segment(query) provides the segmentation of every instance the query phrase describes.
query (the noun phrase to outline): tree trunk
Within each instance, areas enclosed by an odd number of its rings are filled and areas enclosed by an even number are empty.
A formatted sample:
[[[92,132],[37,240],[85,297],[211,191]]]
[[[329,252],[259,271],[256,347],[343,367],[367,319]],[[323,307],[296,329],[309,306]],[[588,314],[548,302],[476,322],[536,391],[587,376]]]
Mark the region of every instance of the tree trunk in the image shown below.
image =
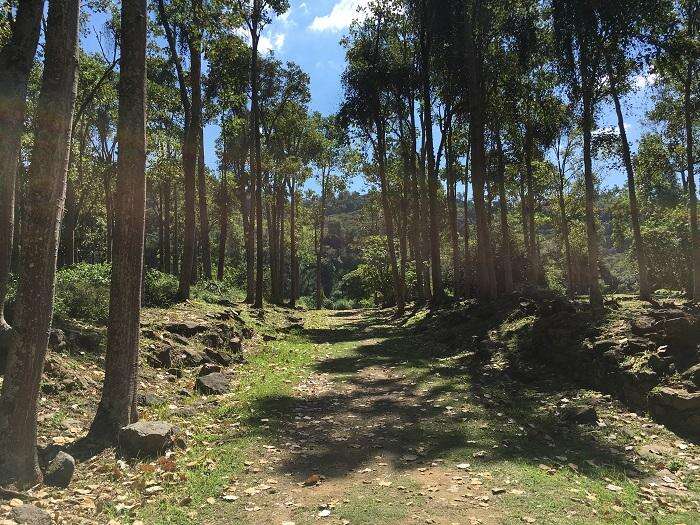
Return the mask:
[[[163,183],[163,222],[163,242],[164,264],[164,272],[168,273],[172,272],[171,232],[172,224],[171,195],[172,191],[170,179],[168,178]]]
[[[684,109],[686,140],[687,168],[687,174],[689,217],[691,243],[692,287],[689,291],[689,296],[696,300],[700,299],[700,232],[698,228],[698,206],[696,185],[694,175],[694,167],[695,159],[694,152],[692,88],[694,72],[694,61],[690,56],[684,88]]]
[[[500,216],[500,223],[502,243],[503,283],[503,291],[507,294],[513,292],[513,275],[511,249],[510,231],[508,221],[508,206],[505,185],[505,173],[506,169],[503,148],[500,131],[496,132],[496,142],[498,158],[498,185]]]
[[[584,87],[582,128],[583,132],[583,149],[584,163],[586,222],[588,258],[589,292],[591,306],[600,307],[604,303],[599,283],[599,251],[595,212],[595,194],[594,177],[592,167],[592,143],[593,109],[592,97],[590,87]]]
[[[574,283],[573,265],[572,258],[569,231],[569,224],[567,215],[564,190],[565,190],[565,164],[560,169],[559,176],[558,195],[560,218],[562,230],[562,234],[565,250],[565,254],[567,274],[567,291],[569,296],[573,296],[575,288]]]
[[[321,309],[323,305],[323,294],[321,276],[321,266],[323,251],[323,247],[325,220],[325,211],[327,192],[326,172],[324,168],[322,171],[321,186],[321,198],[319,220],[319,233],[317,247],[316,267],[315,298],[316,308]]]
[[[254,308],[263,308],[264,282],[264,255],[263,232],[262,185],[263,186],[261,160],[260,121],[259,102],[259,74],[258,70],[259,64],[258,48],[259,40],[258,28],[260,20],[260,11],[259,0],[254,0],[252,31],[251,96],[251,123],[252,145],[251,160],[253,176],[255,181],[255,186],[256,250],[256,272]]]
[[[179,274],[180,248],[179,219],[179,197],[177,187],[175,187],[173,194],[173,240],[172,263],[172,274]]]
[[[469,175],[470,163],[468,158],[465,163],[464,182],[463,212],[464,216],[464,249],[463,278],[463,288],[465,297],[471,296],[473,287],[472,276],[472,261],[470,251],[469,202],[468,194],[469,188]]]
[[[0,401],[0,483],[11,481],[21,485],[34,485],[43,479],[37,463],[37,401],[51,324],[58,239],[65,197],[70,139],[77,84],[79,0],[66,0],[62,2],[51,2],[49,6],[45,48],[45,62],[35,121],[35,139],[27,190],[27,209],[22,231],[22,250],[23,264],[20,270],[14,325]]]
[[[454,292],[456,298],[462,295],[464,278],[460,278],[461,258],[459,243],[459,236],[457,222],[457,178],[455,172],[455,159],[453,153],[451,131],[448,132],[446,151],[447,189],[447,201],[452,258],[453,271],[454,277]]]
[[[221,282],[224,278],[226,252],[226,247],[228,234],[229,212],[229,208],[230,204],[226,173],[225,168],[221,175],[220,215],[218,260],[217,271],[217,280]]]
[[[203,270],[203,278],[207,280],[212,280],[212,267],[210,237],[210,230],[208,213],[206,175],[205,152],[203,126],[200,121],[199,136],[198,173],[199,218],[199,223],[201,254]],[[200,100],[201,98],[201,88],[200,90]]]
[[[32,67],[38,43],[44,0],[26,0],[19,3],[11,36],[0,52],[0,334],[9,328],[4,317],[4,307],[11,264],[14,232],[15,188],[22,134],[24,127],[28,78]]]
[[[390,260],[391,270],[394,289],[397,313],[399,315],[403,313],[405,309],[404,287],[399,270],[396,253],[394,224],[390,202],[388,184],[386,178],[386,134],[383,122],[378,119],[376,124],[377,130],[377,160],[379,172],[381,199],[385,224],[388,252]]]
[[[297,245],[296,220],[297,215],[296,206],[296,177],[292,177],[290,184],[290,307],[295,308],[299,290],[299,278],[298,268]]]
[[[244,196],[244,204],[242,209],[244,224],[247,226],[245,234],[246,238],[246,274],[247,286],[246,303],[251,304],[255,303],[255,214],[254,181],[252,178],[249,182],[250,191],[248,196]]]
[[[534,182],[533,175],[533,132],[530,122],[526,123],[525,142],[525,150],[524,154],[525,162],[525,184],[527,193],[526,195],[527,223],[525,224],[528,234],[527,254],[528,264],[528,278],[531,285],[541,284],[541,271],[538,252],[537,234],[535,216]]]
[[[612,98],[616,109],[623,161],[627,172],[628,190],[630,205],[630,216],[638,268],[638,276],[640,291],[640,298],[646,300],[651,299],[651,291],[648,278],[648,271],[646,257],[646,252],[640,228],[640,217],[637,199],[635,179],[631,153],[625,127],[624,118],[610,59],[606,57],[607,66]]]
[[[104,383],[101,400],[89,434],[91,438],[110,443],[116,442],[120,428],[139,420],[136,404],[144,243],[146,182],[145,172],[146,160],[146,48],[147,14],[146,0],[123,0],[121,16],[121,45],[119,95],[119,118],[117,136],[119,145],[115,210],[114,259],[112,267]]]

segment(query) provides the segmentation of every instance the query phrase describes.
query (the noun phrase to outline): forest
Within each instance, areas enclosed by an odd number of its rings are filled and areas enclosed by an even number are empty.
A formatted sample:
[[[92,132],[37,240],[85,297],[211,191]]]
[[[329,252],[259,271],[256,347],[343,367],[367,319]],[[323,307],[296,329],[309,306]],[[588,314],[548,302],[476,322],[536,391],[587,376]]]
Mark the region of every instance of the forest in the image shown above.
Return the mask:
[[[700,523],[700,247],[696,139],[700,138],[700,1],[694,0],[320,0],[2,0],[0,16],[0,524],[43,523],[344,523]]]

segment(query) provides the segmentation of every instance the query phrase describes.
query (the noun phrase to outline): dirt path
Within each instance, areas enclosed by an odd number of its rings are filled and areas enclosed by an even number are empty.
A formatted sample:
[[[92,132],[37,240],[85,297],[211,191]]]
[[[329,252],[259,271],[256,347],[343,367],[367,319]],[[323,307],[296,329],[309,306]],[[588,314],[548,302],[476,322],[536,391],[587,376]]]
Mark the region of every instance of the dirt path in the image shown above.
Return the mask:
[[[332,314],[326,328],[305,331],[321,353],[313,374],[296,388],[291,399],[264,402],[260,424],[270,427],[269,439],[246,464],[246,472],[230,486],[230,498],[241,502],[233,516],[244,523],[298,525],[317,523],[365,524],[589,523],[634,523],[654,514],[676,523],[671,514],[687,512],[697,518],[698,502],[676,474],[666,468],[667,462],[684,460],[684,467],[697,474],[698,458],[686,444],[602,396],[576,389],[552,391],[543,383],[533,389],[497,375],[491,364],[480,364],[480,378],[459,375],[475,363],[470,360],[449,366],[436,362],[426,368],[419,355],[427,342],[390,323],[385,318],[353,312]],[[601,422],[591,428],[551,419],[568,402],[593,399]],[[342,354],[324,353],[324,347],[347,346]]]

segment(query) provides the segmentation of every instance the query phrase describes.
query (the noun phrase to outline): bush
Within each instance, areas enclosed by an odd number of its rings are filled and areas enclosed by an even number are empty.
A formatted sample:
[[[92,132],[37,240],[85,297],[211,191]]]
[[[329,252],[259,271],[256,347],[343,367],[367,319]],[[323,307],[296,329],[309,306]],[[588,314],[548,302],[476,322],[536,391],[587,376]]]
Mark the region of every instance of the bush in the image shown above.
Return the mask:
[[[143,300],[145,306],[154,307],[166,307],[172,305],[177,301],[177,297],[179,282],[175,276],[152,269],[147,269],[145,277]]]
[[[54,315],[59,318],[74,318],[97,324],[105,324],[108,318],[111,265],[107,264],[91,264],[82,263],[60,269],[56,276],[56,287],[54,305]]]

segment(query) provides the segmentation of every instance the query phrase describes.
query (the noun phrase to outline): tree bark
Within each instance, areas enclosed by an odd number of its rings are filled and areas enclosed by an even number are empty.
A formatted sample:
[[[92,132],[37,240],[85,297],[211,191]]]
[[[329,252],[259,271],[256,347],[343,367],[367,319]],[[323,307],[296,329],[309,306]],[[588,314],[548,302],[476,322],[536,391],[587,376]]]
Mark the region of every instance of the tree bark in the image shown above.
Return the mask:
[[[502,243],[503,285],[503,291],[507,294],[513,292],[513,276],[510,231],[508,221],[508,205],[505,187],[505,173],[506,169],[503,148],[500,131],[496,132],[496,143],[498,158],[498,184],[500,219],[500,223]]]
[[[117,136],[119,147],[117,166],[114,242],[114,260],[112,267],[104,385],[101,399],[89,433],[91,438],[110,443],[116,442],[120,428],[139,420],[136,404],[144,243],[146,183],[145,171],[146,161],[146,49],[147,15],[146,0],[123,0],[121,16],[121,45],[119,95],[119,118]]]
[[[695,160],[694,149],[692,88],[694,73],[694,60],[689,57],[684,89],[684,112],[686,139],[687,173],[689,220],[691,243],[691,252],[692,287],[689,291],[689,296],[696,300],[700,299],[700,232],[698,226],[698,208],[696,184],[694,174]]]
[[[630,148],[626,132],[623,113],[615,79],[610,59],[606,57],[610,89],[616,110],[623,161],[627,173],[628,191],[630,206],[630,216],[633,233],[635,252],[638,268],[638,276],[641,299],[647,300],[651,298],[651,291],[648,276],[648,272],[645,248],[641,232],[639,210],[636,191],[635,177]]]
[[[210,237],[210,231],[208,211],[207,198],[206,171],[203,125],[200,121],[199,136],[198,175],[199,219],[199,223],[201,254],[203,270],[203,278],[207,280],[212,280],[212,267]],[[201,88],[200,90],[200,108],[201,106]]]
[[[251,130],[252,140],[251,163],[253,175],[255,182],[255,202],[256,268],[255,295],[254,308],[263,308],[264,292],[264,256],[263,233],[262,186],[263,185],[261,159],[260,115],[259,104],[259,58],[258,54],[259,36],[259,27],[262,9],[261,0],[253,0],[253,12],[251,22],[252,56],[251,61]]]
[[[0,333],[10,329],[4,317],[4,307],[11,264],[13,243],[16,180],[25,114],[28,79],[33,63],[38,43],[44,0],[26,0],[19,3],[12,33],[9,40],[0,51]]]
[[[0,401],[0,483],[11,481],[21,485],[32,485],[43,480],[37,461],[36,441],[37,435],[37,401],[51,324],[58,241],[65,197],[70,139],[77,86],[79,0],[66,0],[61,2],[51,2],[49,7],[45,48],[45,63],[35,122],[35,139],[27,190],[27,206],[21,241],[23,262],[20,271],[14,325]]]
[[[217,267],[217,281],[223,281],[225,269],[226,249],[228,235],[229,217],[230,200],[227,182],[226,168],[221,174],[220,203],[220,208],[219,243]]]
[[[565,181],[566,165],[564,159],[559,169],[558,197],[560,218],[562,231],[562,235],[565,249],[565,255],[567,274],[567,292],[569,296],[573,296],[575,288],[574,283],[573,265],[569,232],[569,225],[566,208],[565,197]]]
[[[172,214],[171,197],[172,191],[170,179],[168,178],[163,183],[163,242],[164,264],[164,272],[168,273],[172,273],[172,257],[171,240],[172,218]]]
[[[323,293],[321,275],[321,265],[323,253],[323,248],[325,221],[325,210],[327,194],[327,177],[326,170],[323,168],[321,178],[321,197],[319,219],[319,233],[317,246],[316,267],[315,298],[316,308],[321,309],[323,305]]]
[[[591,90],[589,85],[583,88],[583,115],[582,119],[584,168],[585,188],[585,197],[588,261],[589,293],[591,306],[602,307],[603,299],[599,282],[599,251],[595,212],[595,200],[596,196],[592,166],[592,144],[593,106]]]
[[[297,204],[296,187],[296,177],[292,177],[290,183],[290,307],[295,308],[297,298],[298,300],[299,286],[298,260],[297,251],[297,241],[296,222],[297,212],[296,208]]]

